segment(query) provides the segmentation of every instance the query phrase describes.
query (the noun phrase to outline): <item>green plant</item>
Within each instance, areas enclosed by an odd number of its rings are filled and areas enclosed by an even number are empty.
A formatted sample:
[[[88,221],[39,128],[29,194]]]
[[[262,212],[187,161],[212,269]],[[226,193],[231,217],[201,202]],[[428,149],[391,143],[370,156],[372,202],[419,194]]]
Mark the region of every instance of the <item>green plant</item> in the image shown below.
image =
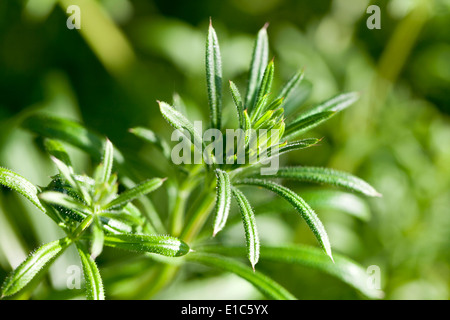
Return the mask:
[[[94,259],[102,252],[103,245],[138,252],[151,252],[168,256],[181,256],[188,252],[189,248],[184,242],[169,236],[148,235],[147,224],[138,208],[130,202],[136,198],[147,194],[162,186],[164,179],[154,178],[118,194],[117,176],[111,173],[113,165],[113,145],[108,139],[105,144],[103,162],[97,166],[93,178],[83,175],[74,174],[69,157],[61,143],[55,140],[46,140],[46,147],[59,171],[46,188],[37,188],[21,176],[4,168],[0,168],[0,183],[19,192],[57,223],[60,228],[66,233],[66,237],[41,246],[6,278],[2,287],[2,297],[15,294],[27,285],[45,269],[72,244],[76,245],[83,267],[84,276],[86,281],[86,295],[88,299],[105,299],[101,276]]]
[[[358,93],[348,93],[337,96],[300,113],[285,124],[285,109],[298,108],[293,98],[301,88],[303,71],[297,72],[280,91],[279,95],[273,97],[274,60],[268,61],[268,46],[267,25],[257,35],[250,68],[246,96],[242,96],[234,82],[230,81],[230,91],[236,110],[239,128],[243,134],[229,146],[215,153],[204,143],[203,135],[181,110],[177,101],[174,107],[165,102],[159,101],[160,112],[171,126],[181,132],[189,143],[189,150],[200,148],[206,160],[196,164],[173,164],[170,144],[150,129],[138,127],[129,131],[157,147],[168,162],[169,169],[164,173],[174,191],[169,199],[167,224],[156,211],[149,198],[141,197],[143,211],[130,202],[160,187],[164,180],[157,177],[135,186],[137,178],[132,165],[110,142],[69,120],[39,115],[30,116],[24,123],[25,127],[47,139],[45,144],[60,172],[46,188],[37,188],[21,177],[4,168],[0,172],[0,183],[18,191],[53,219],[66,232],[67,237],[43,246],[33,254],[4,281],[2,296],[14,294],[24,287],[69,245],[75,243],[80,254],[86,279],[87,297],[97,299],[104,298],[100,274],[94,260],[102,251],[103,245],[141,252],[158,261],[149,283],[144,281],[141,285],[145,293],[137,298],[150,297],[169,282],[184,264],[192,262],[235,273],[250,282],[270,299],[296,299],[293,295],[271,278],[255,269],[259,260],[294,263],[313,267],[335,276],[369,297],[378,297],[380,292],[371,290],[366,285],[367,275],[361,266],[347,258],[332,252],[330,242],[324,226],[312,207],[297,193],[273,180],[278,179],[293,179],[297,181],[329,184],[368,196],[380,196],[377,191],[361,179],[340,171],[318,167],[281,167],[272,175],[262,174],[266,163],[283,154],[316,145],[321,139],[310,138],[295,140],[304,133],[329,119],[358,99]],[[288,202],[303,218],[319,243],[320,249],[301,245],[260,246],[255,213],[245,194],[245,187],[255,187],[269,190]],[[214,29],[210,23],[206,45],[206,77],[210,116],[210,129],[217,129],[222,135],[222,141],[227,141],[230,134],[222,124],[222,70],[219,43]],[[227,226],[233,198],[238,205],[245,231],[246,245],[241,247],[223,246],[213,238]],[[92,177],[75,175],[61,141],[75,146],[89,153],[96,160],[103,159]],[[243,148],[245,162],[237,163],[239,146]],[[250,262],[250,266],[234,258],[245,254]],[[209,218],[213,219],[213,229],[202,231]],[[127,190],[117,196],[118,180]],[[114,159],[118,176],[110,174]],[[149,164],[146,170],[153,173],[159,171]],[[258,137],[264,130],[269,132],[269,136]],[[168,231],[170,236],[154,236]],[[155,253],[166,257],[158,258]]]

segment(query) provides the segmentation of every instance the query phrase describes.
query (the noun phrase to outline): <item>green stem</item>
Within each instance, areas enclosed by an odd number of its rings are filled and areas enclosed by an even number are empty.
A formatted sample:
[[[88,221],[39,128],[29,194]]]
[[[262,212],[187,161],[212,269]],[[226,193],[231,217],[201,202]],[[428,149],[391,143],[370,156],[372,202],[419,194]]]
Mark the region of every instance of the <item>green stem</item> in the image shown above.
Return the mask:
[[[186,204],[190,194],[195,187],[200,183],[201,179],[197,179],[197,175],[201,172],[204,166],[198,165],[192,170],[188,177],[183,183],[177,195],[176,201],[171,218],[171,234],[174,236],[179,229],[180,238],[187,242],[193,241],[200,231],[213,208],[215,203],[215,197],[213,180],[211,180],[210,174],[206,174],[208,178],[203,191],[196,200],[192,207],[194,211],[190,214],[190,218],[182,232],[183,219],[186,211]],[[174,278],[180,269],[180,265],[160,265],[153,277],[140,286],[141,288],[138,295],[140,299],[149,299],[169,284]]]
[[[190,194],[191,189],[183,185],[178,191],[176,196],[175,203],[171,218],[170,225],[170,233],[174,236],[178,236],[181,232],[183,224],[184,216],[185,209],[187,200]]]
[[[198,184],[200,182],[197,178],[198,173],[200,172],[203,166],[202,165],[198,165],[191,171],[189,175],[179,188],[175,201],[175,203],[171,217],[170,226],[170,233],[174,236],[179,236],[182,230],[184,221],[184,215],[186,207],[186,203],[192,191]]]
[[[181,235],[180,238],[187,242],[193,241],[198,234],[215,205],[215,194],[208,187],[200,196],[197,200],[197,205],[192,206],[197,209],[192,213],[191,218],[188,222]],[[165,287],[174,279],[180,268],[178,265],[161,265],[152,279],[147,283],[141,286],[145,290],[140,290],[139,297],[145,299],[149,299]],[[147,288],[151,285],[150,289]]]
[[[90,226],[93,221],[94,215],[88,215],[80,224],[75,230],[73,233],[71,237],[71,239],[75,240],[79,238],[84,231]]]
[[[215,194],[212,190],[206,189],[202,193],[198,199],[197,203],[194,207],[196,208],[195,212],[192,214],[190,219],[184,229],[181,235],[181,239],[188,243],[194,240],[205,223],[210,213],[214,207],[215,203]]]

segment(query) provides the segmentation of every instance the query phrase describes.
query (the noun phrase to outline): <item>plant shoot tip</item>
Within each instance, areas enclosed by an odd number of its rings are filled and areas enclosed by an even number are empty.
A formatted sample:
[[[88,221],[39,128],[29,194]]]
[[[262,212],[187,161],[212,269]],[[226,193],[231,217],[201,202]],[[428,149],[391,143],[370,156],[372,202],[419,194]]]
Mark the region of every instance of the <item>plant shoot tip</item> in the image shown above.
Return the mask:
[[[381,197],[379,198],[383,197],[383,194],[379,193],[380,192],[375,192],[374,196],[377,197]]]

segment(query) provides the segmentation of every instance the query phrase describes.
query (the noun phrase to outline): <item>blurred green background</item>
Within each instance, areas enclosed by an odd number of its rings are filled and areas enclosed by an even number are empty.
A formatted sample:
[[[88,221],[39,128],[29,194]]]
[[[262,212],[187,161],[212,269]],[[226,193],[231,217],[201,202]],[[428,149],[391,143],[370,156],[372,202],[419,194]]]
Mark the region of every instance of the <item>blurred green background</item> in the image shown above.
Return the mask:
[[[324,137],[320,147],[297,152],[282,160],[285,164],[326,166],[351,172],[370,182],[384,197],[366,202],[372,217],[366,222],[329,210],[317,210],[329,233],[333,248],[365,266],[376,265],[380,267],[382,288],[386,299],[449,299],[450,295],[450,32],[450,0],[401,0],[379,1],[351,0],[226,0],[156,1],[146,0],[8,0],[0,2],[0,165],[16,171],[38,185],[46,185],[55,169],[33,135],[20,127],[23,118],[34,112],[45,112],[79,121],[100,134],[107,135],[125,155],[138,152],[143,163],[159,161],[150,148],[127,132],[130,127],[147,126],[167,136],[171,133],[160,115],[156,100],[171,101],[175,92],[183,99],[192,119],[206,119],[208,110],[204,69],[204,46],[210,16],[218,35],[222,52],[224,81],[231,79],[244,88],[255,34],[267,22],[271,23],[268,30],[271,56],[275,57],[277,87],[301,67],[305,68],[307,96],[298,98],[306,107],[343,91],[360,91],[362,98],[357,103],[311,133],[315,137]],[[59,232],[50,220],[12,192],[2,189],[0,193],[0,280],[39,244],[56,239]],[[154,297],[164,299],[249,299],[261,297],[251,286],[234,276],[194,268],[189,270],[167,289]],[[349,299],[360,298],[352,289],[332,278],[305,268],[261,263],[261,270],[271,275],[300,299]],[[262,203],[257,220],[263,243],[315,243],[304,224],[285,214],[282,206],[269,207]],[[67,266],[78,263],[75,253],[70,251],[57,261],[36,298],[57,298],[83,296],[66,290]],[[112,298],[128,297],[120,294],[133,278],[139,279],[139,270],[118,281],[114,272],[118,258],[105,253],[98,261]],[[66,9],[71,3],[81,7],[81,30],[68,30]],[[366,8],[373,3],[381,8],[381,29],[368,29]],[[91,170],[89,157],[75,149],[71,150],[76,169],[81,172]],[[225,92],[225,120],[234,122],[230,96]],[[311,186],[291,185],[300,191]],[[155,206],[162,209],[167,204],[156,201]],[[231,229],[229,236],[231,243],[236,237]],[[259,201],[268,200],[255,194]]]

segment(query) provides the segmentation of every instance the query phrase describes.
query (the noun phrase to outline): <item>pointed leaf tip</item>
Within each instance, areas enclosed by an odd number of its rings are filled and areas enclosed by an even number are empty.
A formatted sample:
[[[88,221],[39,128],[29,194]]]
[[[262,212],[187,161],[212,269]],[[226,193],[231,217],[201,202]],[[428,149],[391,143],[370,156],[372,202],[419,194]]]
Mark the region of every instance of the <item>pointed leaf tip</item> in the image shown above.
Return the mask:
[[[342,187],[365,195],[375,197],[375,196],[379,197],[381,194],[374,189],[369,183],[349,173],[329,168],[304,166],[302,167],[284,167],[279,169],[277,173],[277,177],[281,178],[298,180],[299,181],[306,181],[314,183],[322,183],[334,185],[338,187]]]
[[[247,251],[247,256],[252,266],[253,270],[255,270],[254,266],[255,266],[259,259],[260,249],[260,242],[258,233],[256,223],[254,212],[249,202],[243,193],[238,188],[232,187],[233,196],[237,202],[240,209],[241,215],[242,220],[245,232],[246,243]]]
[[[222,94],[222,66],[221,57],[218,38],[215,31],[210,22],[206,44],[206,74],[207,86],[208,100],[210,109],[211,125],[213,128],[220,129],[221,124]]]
[[[107,209],[121,206],[132,201],[136,198],[143,196],[159,188],[163,184],[162,179],[158,178],[153,178],[140,183],[134,187],[123,192],[120,195],[103,207],[103,210],[107,210]]]
[[[105,235],[105,245],[116,248],[132,251],[144,253],[146,252],[159,254],[164,256],[177,257],[182,256],[190,252],[189,246],[183,241],[171,236],[137,234],[118,234],[112,235]]]
[[[244,104],[249,108],[249,112],[251,112],[255,105],[257,101],[258,89],[260,87],[260,83],[263,77],[264,71],[266,67],[268,58],[269,46],[268,37],[266,28],[267,24],[262,28],[260,29],[257,35],[254,45],[251,63],[250,66],[248,82],[246,95]]]

